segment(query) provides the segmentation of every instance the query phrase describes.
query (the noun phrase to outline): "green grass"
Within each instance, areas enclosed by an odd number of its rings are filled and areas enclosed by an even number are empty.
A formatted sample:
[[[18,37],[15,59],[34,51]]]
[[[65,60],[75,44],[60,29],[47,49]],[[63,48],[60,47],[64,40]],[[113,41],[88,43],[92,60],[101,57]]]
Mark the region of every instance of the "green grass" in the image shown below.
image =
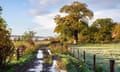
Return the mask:
[[[60,54],[58,55],[61,57],[62,63],[61,65],[63,65],[61,66],[65,65],[67,72],[94,72],[88,68],[83,62],[75,58],[68,55]]]
[[[11,63],[14,64],[22,64],[32,61],[30,60],[36,57],[36,54],[32,54],[30,55],[25,55],[21,57],[20,58],[17,62],[17,60],[12,61]]]
[[[79,53],[81,61],[83,58],[83,51],[87,52],[86,53],[86,64],[88,64],[88,66],[92,68],[93,60],[93,54],[96,54],[96,58],[97,68],[97,72],[109,72],[109,61],[110,59],[114,59],[115,61],[115,72],[119,72],[120,70],[120,43],[115,43],[117,44],[87,44],[75,45],[71,45],[72,48],[78,49],[79,48],[80,55]],[[77,52],[75,49],[74,54],[75,52],[75,56],[77,56]]]
[[[25,64],[29,64],[27,63],[31,62],[32,59],[36,57],[36,54],[31,54],[33,55],[27,55],[23,56],[17,61],[13,61],[13,62],[8,64],[7,67],[8,68],[4,70],[0,70],[0,72],[15,72],[15,69],[13,69],[17,66],[24,65]]]

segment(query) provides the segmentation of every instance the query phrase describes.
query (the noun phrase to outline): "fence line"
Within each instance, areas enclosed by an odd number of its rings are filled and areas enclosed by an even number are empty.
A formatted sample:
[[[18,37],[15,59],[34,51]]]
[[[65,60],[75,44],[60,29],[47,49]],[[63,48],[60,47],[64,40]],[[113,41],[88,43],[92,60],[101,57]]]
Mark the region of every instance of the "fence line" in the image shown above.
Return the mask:
[[[99,65],[103,64],[103,65],[107,64],[109,65],[105,68],[108,69],[109,68],[108,72],[117,72],[117,70],[115,70],[116,68],[115,67],[116,63],[118,63],[119,62],[120,64],[120,61],[116,62],[118,59],[119,61],[120,59],[119,57],[116,61],[115,57],[114,59],[114,55],[115,55],[119,56],[120,54],[120,50],[118,50],[120,49],[116,50],[112,48],[104,48],[106,49],[102,48],[103,49],[95,48],[89,48],[91,49],[87,48],[69,48],[73,51],[71,51],[73,56],[79,59],[81,59],[82,58],[84,63],[85,63],[89,65],[94,65],[93,66],[93,68],[94,72],[96,72],[96,66]],[[87,58],[91,59],[91,63],[93,64],[90,64],[90,61],[88,64],[87,61],[88,63],[88,59]],[[118,72],[120,72],[119,68],[118,71]],[[109,56],[109,57],[106,56],[110,55]],[[90,56],[91,55],[93,56]]]

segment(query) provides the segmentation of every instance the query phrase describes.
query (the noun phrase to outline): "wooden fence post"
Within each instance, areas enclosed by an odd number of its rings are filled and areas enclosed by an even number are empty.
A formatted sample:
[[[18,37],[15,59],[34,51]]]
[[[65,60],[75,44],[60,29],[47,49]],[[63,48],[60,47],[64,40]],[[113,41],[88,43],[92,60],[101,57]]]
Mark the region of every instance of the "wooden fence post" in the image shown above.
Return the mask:
[[[72,48],[72,55],[74,58],[74,48]]]
[[[93,58],[93,66],[94,72],[96,72],[96,55],[94,53]]]
[[[75,58],[77,58],[76,49],[77,51],[76,47],[74,50],[74,54]]]
[[[73,57],[75,57],[75,53],[74,55],[75,52],[75,49],[73,47]]]
[[[16,52],[16,59],[19,60],[20,52],[19,54],[19,49],[17,49]]]
[[[110,72],[115,72],[114,68],[115,60],[110,60]]]
[[[79,60],[79,49],[77,49],[77,56]]]
[[[85,64],[85,51],[83,51],[83,58]]]

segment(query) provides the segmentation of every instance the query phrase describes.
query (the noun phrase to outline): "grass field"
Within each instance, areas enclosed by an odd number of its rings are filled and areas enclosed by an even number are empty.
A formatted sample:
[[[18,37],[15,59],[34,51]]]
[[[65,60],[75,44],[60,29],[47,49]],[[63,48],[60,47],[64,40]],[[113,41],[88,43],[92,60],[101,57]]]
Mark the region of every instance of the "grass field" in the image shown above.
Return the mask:
[[[69,46],[73,47],[88,47],[86,48],[91,47],[93,48],[93,47],[97,48],[101,47],[102,49],[102,47],[113,48],[120,48],[120,43],[113,43],[109,44],[82,44],[72,45]]]
[[[85,44],[81,45],[83,44],[79,45],[71,45],[71,47],[76,49],[74,53],[75,53],[75,56],[77,56],[77,50],[79,49],[80,54],[79,52],[80,58],[81,59],[83,59],[83,51],[87,52],[86,53],[86,64],[90,66],[88,67],[91,67],[92,69],[93,61],[93,54],[96,54],[96,62],[97,66],[98,66],[102,67],[97,69],[104,70],[99,72],[109,72],[110,67],[109,69],[110,64],[109,66],[109,61],[110,59],[114,59],[115,61],[115,72],[120,72],[120,44],[119,43],[117,44]]]

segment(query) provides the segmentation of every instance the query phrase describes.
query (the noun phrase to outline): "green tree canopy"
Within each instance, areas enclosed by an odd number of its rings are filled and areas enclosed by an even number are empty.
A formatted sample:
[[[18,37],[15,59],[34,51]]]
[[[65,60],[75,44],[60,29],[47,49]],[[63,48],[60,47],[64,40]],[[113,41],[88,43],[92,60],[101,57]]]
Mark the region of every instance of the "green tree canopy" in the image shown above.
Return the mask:
[[[10,41],[10,36],[11,32],[10,34],[10,29],[7,28],[7,25],[5,20],[0,16],[0,66],[4,65],[5,64],[10,61],[10,60],[12,57],[13,52],[14,50],[14,46],[11,40]],[[2,8],[0,6],[0,14],[2,12]]]
[[[111,18],[100,18],[102,19],[98,19],[94,22],[93,23],[91,27],[93,29],[91,29],[94,35],[95,42],[108,42],[112,40],[112,31],[114,27],[115,24]]]
[[[63,13],[64,11],[66,14],[66,15],[62,17],[63,16],[57,15],[54,19],[56,23],[56,26],[54,30],[54,32],[58,33],[65,38],[67,37],[72,38],[73,37],[76,41],[77,43],[78,39],[78,34],[86,27],[88,27],[87,21],[85,20],[90,19],[93,17],[93,12],[87,8],[87,5],[76,1],[74,2],[70,5],[66,5],[61,8],[60,11],[61,12]]]

